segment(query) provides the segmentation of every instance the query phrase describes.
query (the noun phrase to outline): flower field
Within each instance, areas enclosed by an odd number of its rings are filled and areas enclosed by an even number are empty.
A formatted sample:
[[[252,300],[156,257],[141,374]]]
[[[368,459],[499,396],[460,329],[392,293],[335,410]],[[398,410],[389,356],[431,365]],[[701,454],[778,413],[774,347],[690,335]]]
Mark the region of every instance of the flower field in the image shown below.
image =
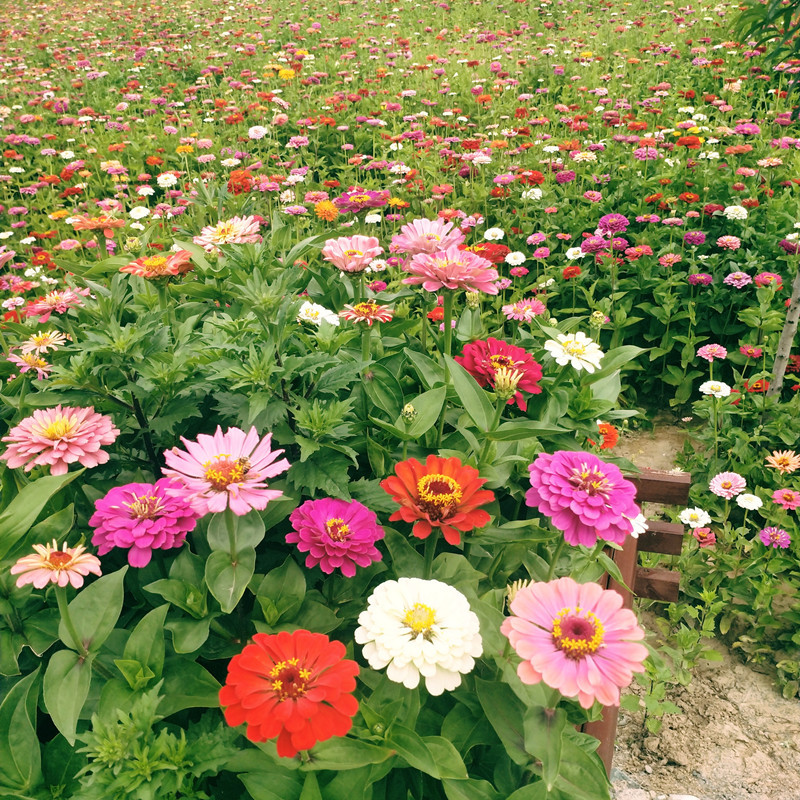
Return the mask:
[[[657,687],[690,681],[687,666],[711,654],[703,642],[720,635],[774,675],[785,697],[800,693],[800,567],[798,559],[800,357],[782,331],[798,310],[790,298],[800,263],[800,142],[792,89],[800,64],[768,62],[763,47],[730,37],[739,6],[723,3],[460,2],[347,0],[326,5],[82,2],[64,8],[36,2],[0,12],[0,347],[0,797],[19,800],[62,798],[316,800],[602,800],[610,797],[606,771],[583,724],[601,718],[602,706],[639,705],[625,690],[635,678],[646,687],[650,730],[669,709]],[[689,426],[691,441],[678,463],[693,475],[691,507],[664,512],[686,526],[680,602],[660,609],[669,647],[657,648],[618,594],[596,583],[606,573],[620,577],[609,553],[647,528],[625,460],[613,454],[622,431],[670,408]]]

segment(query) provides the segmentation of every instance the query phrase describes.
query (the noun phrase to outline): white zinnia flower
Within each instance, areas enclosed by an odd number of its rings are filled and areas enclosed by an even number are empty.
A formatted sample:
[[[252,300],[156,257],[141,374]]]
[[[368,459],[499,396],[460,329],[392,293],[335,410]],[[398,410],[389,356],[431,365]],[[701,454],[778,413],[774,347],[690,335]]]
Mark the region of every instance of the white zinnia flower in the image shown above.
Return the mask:
[[[338,315],[321,305],[309,301],[305,301],[300,308],[298,312],[297,320],[310,322],[317,326],[324,320],[332,325],[337,326],[341,323]]]
[[[387,668],[386,677],[411,689],[417,687],[421,676],[425,679],[426,689],[433,695],[456,689],[461,683],[461,676],[474,668],[474,659],[483,654],[478,617],[470,608],[467,598],[456,589],[440,581],[414,578],[402,578],[380,584],[370,596],[367,609],[360,614],[354,637],[356,642],[363,645],[363,655],[373,669]]]
[[[739,507],[748,510],[756,510],[762,507],[763,501],[757,495],[746,493],[736,496],[736,502]]]
[[[252,140],[259,140],[265,137],[268,133],[268,129],[263,126],[257,125],[249,128],[248,131],[248,138]]]
[[[521,252],[517,251],[509,252],[505,257],[505,263],[509,264],[513,266],[518,266],[525,262],[526,258],[525,254]]]
[[[600,361],[604,355],[598,344],[581,332],[573,334],[559,334],[556,340],[548,340],[543,347],[551,354],[558,364],[563,366],[569,364],[577,370],[585,369],[590,374],[600,367]]]
[[[533,187],[522,192],[521,197],[524,200],[539,200],[542,198],[543,194],[542,190],[537,187]]]
[[[572,247],[567,250],[565,254],[567,259],[573,260],[584,257],[587,254],[582,251],[580,247]]]
[[[633,518],[627,518],[632,526],[632,530],[630,534],[634,539],[638,538],[641,534],[646,532],[649,528],[645,515],[641,513]]]
[[[731,393],[731,387],[725,383],[720,381],[707,381],[700,385],[699,390],[702,394],[712,396],[718,398],[723,398],[729,396]]]
[[[493,227],[488,229],[484,232],[484,239],[488,241],[498,241],[504,239],[504,231],[500,228]]]
[[[132,208],[129,212],[129,216],[135,220],[139,220],[144,218],[148,216],[150,212],[148,208],[144,206],[139,206]]]
[[[725,208],[722,213],[727,219],[736,220],[745,220],[748,216],[748,212],[745,207],[738,205],[733,205]]]
[[[705,527],[711,522],[711,517],[707,512],[699,508],[695,507],[685,509],[680,513],[679,518],[682,523],[692,528]]]
[[[169,172],[165,172],[158,175],[156,181],[159,187],[164,188],[168,188],[177,184],[178,178],[173,174]]]

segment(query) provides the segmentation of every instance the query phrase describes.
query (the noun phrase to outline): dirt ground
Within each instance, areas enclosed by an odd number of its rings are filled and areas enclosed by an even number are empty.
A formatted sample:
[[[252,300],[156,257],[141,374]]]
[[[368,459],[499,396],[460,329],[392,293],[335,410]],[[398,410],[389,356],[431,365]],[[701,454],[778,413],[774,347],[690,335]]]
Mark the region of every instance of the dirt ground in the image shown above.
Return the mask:
[[[669,699],[682,709],[682,714],[664,716],[664,725],[656,736],[645,731],[642,713],[621,713],[612,776],[616,800],[800,800],[800,701],[781,698],[771,677],[753,671],[718,641],[715,646],[722,656],[721,662],[702,662],[695,670],[689,687],[678,687]],[[673,468],[674,454],[683,447],[687,432],[667,419],[657,419],[654,429],[625,434],[615,451],[642,467],[667,470]],[[642,623],[648,627],[646,614]]]

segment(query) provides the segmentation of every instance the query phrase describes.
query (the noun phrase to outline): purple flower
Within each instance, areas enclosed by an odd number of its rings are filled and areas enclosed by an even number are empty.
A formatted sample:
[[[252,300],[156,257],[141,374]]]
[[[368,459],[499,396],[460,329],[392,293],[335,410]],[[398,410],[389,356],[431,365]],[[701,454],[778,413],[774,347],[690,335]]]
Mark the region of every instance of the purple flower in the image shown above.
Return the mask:
[[[317,500],[308,500],[291,513],[290,521],[294,529],[286,535],[286,543],[296,543],[300,551],[308,553],[305,565],[310,568],[318,565],[328,575],[339,568],[344,576],[353,577],[356,572],[356,566],[367,567],[373,562],[381,560],[382,556],[375,546],[375,542],[384,537],[384,530],[377,523],[376,514],[359,502],[328,498]]]
[[[628,218],[621,214],[615,213],[611,213],[600,218],[598,222],[598,228],[604,232],[609,233],[621,233],[625,232],[630,224]]]
[[[98,547],[98,555],[104,555],[115,547],[128,549],[128,563],[134,567],[144,567],[150,562],[153,549],[167,549],[181,547],[187,534],[195,528],[198,515],[184,497],[168,495],[166,490],[180,488],[180,483],[169,478],[162,478],[154,484],[133,483],[111,489],[105,497],[95,502],[95,511],[88,524],[95,529],[91,543]]]
[[[574,181],[576,178],[576,172],[572,170],[562,170],[555,174],[555,179],[558,184],[565,184]]]
[[[753,281],[752,277],[746,273],[738,271],[731,273],[724,278],[723,283],[727,285],[733,286],[738,289],[740,289],[749,284]]]
[[[696,273],[688,275],[687,280],[691,285],[701,285],[706,286],[712,284],[713,278],[710,274],[706,273]]]
[[[689,231],[684,234],[684,242],[688,245],[701,245],[705,243],[706,239],[706,234],[701,231]]]
[[[777,548],[785,549],[789,547],[791,543],[791,537],[785,530],[772,526],[760,530],[759,540],[766,546],[771,546]]]
[[[641,512],[635,501],[636,490],[634,485],[623,477],[618,467],[603,461],[596,456],[585,452],[558,451],[553,454],[539,454],[529,468],[532,488],[526,493],[526,504],[536,508],[551,519],[553,525],[564,532],[565,539],[569,544],[593,546],[598,538],[620,544],[634,528],[633,522]]]

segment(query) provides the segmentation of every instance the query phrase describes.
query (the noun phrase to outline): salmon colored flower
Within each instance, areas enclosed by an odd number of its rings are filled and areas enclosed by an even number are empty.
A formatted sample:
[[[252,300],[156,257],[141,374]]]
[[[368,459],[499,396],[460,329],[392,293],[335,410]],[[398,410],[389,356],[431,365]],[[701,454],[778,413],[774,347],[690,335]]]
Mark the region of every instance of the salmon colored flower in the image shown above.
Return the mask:
[[[375,322],[387,322],[391,320],[393,316],[392,310],[373,301],[369,300],[352,305],[345,305],[344,310],[338,313],[342,318],[355,323],[366,323],[369,327]]]
[[[380,486],[402,507],[390,516],[389,521],[403,520],[408,523],[414,522],[413,535],[422,539],[427,538],[435,528],[439,528],[448,544],[457,545],[461,542],[460,533],[484,526],[490,519],[489,513],[477,507],[494,501],[495,497],[492,491],[480,489],[487,479],[480,478],[477,468],[462,464],[457,457],[445,458],[431,454],[427,458],[425,466],[414,458],[398,463],[395,467],[395,474],[382,481]]]
[[[230,662],[226,681],[219,694],[226,721],[231,726],[246,724],[246,736],[250,741],[261,742],[277,737],[277,752],[280,757],[293,757],[301,750],[308,750],[316,743],[347,734],[352,725],[352,718],[358,710],[358,703],[351,693],[356,688],[357,662],[344,658],[346,650],[341,642],[329,640],[326,635],[301,629],[272,635],[260,633]]]
[[[255,243],[260,242],[262,237],[259,233],[260,222],[255,216],[241,217],[237,216],[225,221],[221,221],[215,225],[204,227],[198,236],[193,237],[193,242],[200,245],[208,252],[218,252],[218,245],[225,244]]]
[[[130,273],[148,279],[152,279],[182,274],[192,270],[191,253],[185,250],[181,250],[167,255],[160,254],[139,258],[120,268],[120,272]]]
[[[800,457],[791,449],[786,451],[774,451],[771,455],[766,457],[766,465],[777,470],[782,474],[790,474],[796,471],[800,466]]]
[[[89,574],[101,575],[100,560],[95,556],[85,552],[84,545],[71,548],[66,546],[60,547],[55,539],[49,544],[37,544],[33,546],[36,553],[20,558],[10,570],[11,575],[20,575],[16,582],[18,588],[30,583],[37,589],[43,589],[49,582],[65,588],[69,583],[76,589],[83,586],[85,576]]]
[[[435,292],[444,289],[474,291],[494,295],[499,291],[495,283],[499,276],[489,261],[468,251],[462,251],[456,246],[450,246],[445,250],[430,254],[417,254],[404,269],[412,276],[402,280],[404,284],[421,284],[426,291]]]

